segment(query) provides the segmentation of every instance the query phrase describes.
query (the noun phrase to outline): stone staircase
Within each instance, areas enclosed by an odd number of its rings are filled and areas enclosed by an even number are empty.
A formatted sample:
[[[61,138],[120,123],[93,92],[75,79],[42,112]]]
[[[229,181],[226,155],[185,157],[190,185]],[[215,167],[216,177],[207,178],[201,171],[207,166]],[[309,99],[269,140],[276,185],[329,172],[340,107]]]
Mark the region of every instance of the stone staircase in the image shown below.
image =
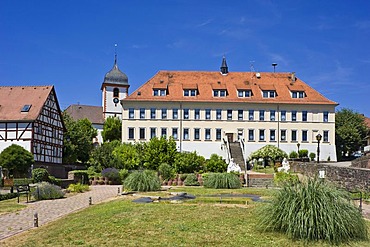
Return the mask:
[[[239,165],[242,170],[245,170],[244,161],[242,150],[239,142],[233,142],[229,143],[230,147],[231,158],[233,158],[235,163]]]

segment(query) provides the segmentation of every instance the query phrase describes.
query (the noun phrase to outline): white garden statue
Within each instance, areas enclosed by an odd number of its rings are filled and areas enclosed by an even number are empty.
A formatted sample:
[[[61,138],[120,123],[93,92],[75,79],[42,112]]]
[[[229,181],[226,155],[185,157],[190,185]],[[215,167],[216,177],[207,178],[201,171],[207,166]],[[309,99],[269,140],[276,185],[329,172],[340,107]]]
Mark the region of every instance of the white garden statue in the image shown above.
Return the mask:
[[[285,158],[284,158],[282,163],[282,167],[280,167],[278,168],[278,172],[285,172],[287,173],[289,171],[290,167],[288,160]]]
[[[227,172],[229,173],[232,172],[236,172],[240,173],[241,172],[241,168],[235,163],[233,158],[232,157],[227,168]]]

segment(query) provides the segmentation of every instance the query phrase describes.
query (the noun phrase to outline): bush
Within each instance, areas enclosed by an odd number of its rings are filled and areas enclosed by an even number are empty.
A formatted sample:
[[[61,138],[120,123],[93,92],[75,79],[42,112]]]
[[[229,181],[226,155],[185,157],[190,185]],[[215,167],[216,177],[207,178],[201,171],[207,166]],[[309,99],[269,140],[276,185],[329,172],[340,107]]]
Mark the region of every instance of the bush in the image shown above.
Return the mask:
[[[199,186],[199,184],[196,174],[188,174],[184,182],[184,185],[187,186]]]
[[[17,193],[9,193],[5,194],[0,194],[0,201],[6,200],[10,199],[15,198],[17,197]]]
[[[218,172],[223,173],[221,172],[226,172],[228,164],[222,159],[222,157],[216,154],[212,154],[209,160],[206,161],[206,170],[209,172]]]
[[[61,186],[61,179],[56,178],[53,176],[49,176],[48,179],[48,181],[52,184],[56,185]]]
[[[119,171],[115,168],[105,168],[101,173],[103,177],[109,178],[107,179],[111,181],[114,182],[118,182],[120,179]]]
[[[169,180],[175,178],[175,174],[176,175],[174,170],[171,166],[166,163],[163,163],[158,167],[158,171],[160,175],[161,175],[163,180]]]
[[[17,178],[13,180],[14,182],[14,186],[23,185],[28,185],[33,183],[33,179],[31,178]]]
[[[309,156],[311,161],[314,161],[316,157],[316,154],[312,152],[309,154]]]
[[[177,153],[173,167],[174,167],[176,173],[193,173],[202,170],[205,163],[205,159],[203,156],[199,156],[195,151],[193,152],[187,152]]]
[[[281,190],[278,190],[271,202],[264,205],[260,213],[261,219],[260,224],[267,230],[271,230],[287,234],[291,239],[301,239],[307,241],[312,241],[323,240],[333,244],[345,243],[351,240],[363,240],[367,239],[367,225],[361,213],[350,198],[347,192],[338,190],[326,182],[315,179],[309,179],[302,183],[297,183],[293,185],[289,184],[284,185]]]
[[[82,193],[83,192],[88,191],[90,190],[88,185],[83,185],[85,184],[76,183],[78,184],[70,184],[67,189],[70,192]]]
[[[301,158],[308,157],[308,153],[309,153],[307,149],[302,149],[298,151],[299,158]]]
[[[35,183],[39,183],[44,181],[49,182],[49,178],[50,174],[49,173],[46,169],[42,168],[36,168],[32,170],[32,176],[33,180]]]
[[[299,181],[298,177],[299,176],[284,172],[276,172],[274,178],[274,183],[278,186],[282,186],[286,184],[287,183],[291,184],[295,184],[295,183],[299,182]]]
[[[211,173],[204,177],[204,184],[203,184],[205,188],[224,189],[234,189],[241,188],[241,183],[239,179],[238,175],[237,175],[233,173]]]
[[[289,158],[292,159],[298,158],[298,153],[294,151],[292,151],[291,153],[290,151]]]
[[[124,181],[128,176],[129,174],[128,170],[124,169],[122,169],[119,171],[119,175],[122,185]]]
[[[145,171],[136,171],[132,173],[126,178],[124,182],[124,186],[125,190],[134,191],[156,191],[160,189],[161,187],[159,179],[155,171],[147,170],[143,170]]]
[[[89,171],[87,170],[74,170],[70,172],[74,174],[74,180],[79,182],[83,184],[87,184],[89,181]]]
[[[31,195],[37,200],[55,199],[62,198],[65,194],[59,186],[51,184],[47,182],[40,182],[42,183],[38,183],[36,189],[32,190]]]

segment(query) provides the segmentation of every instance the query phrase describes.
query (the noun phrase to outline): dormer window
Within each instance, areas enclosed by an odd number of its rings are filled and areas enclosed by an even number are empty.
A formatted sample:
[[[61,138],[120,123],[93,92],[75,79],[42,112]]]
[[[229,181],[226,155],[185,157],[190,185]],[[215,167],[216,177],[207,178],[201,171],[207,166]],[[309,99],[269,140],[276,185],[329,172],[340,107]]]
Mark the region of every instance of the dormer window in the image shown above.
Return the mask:
[[[251,97],[252,93],[251,90],[238,90],[238,97]]]
[[[213,92],[213,96],[216,97],[226,97],[227,93],[227,90],[221,89],[223,90],[215,90],[214,88]]]
[[[189,96],[196,96],[197,94],[197,89],[184,89],[183,92],[184,92],[184,96],[188,97]]]
[[[262,92],[263,98],[275,98],[276,96],[276,91],[272,90],[265,90],[263,91]]]
[[[153,89],[153,96],[166,96],[166,89]]]
[[[303,91],[293,91],[291,92],[292,98],[304,98],[305,96],[305,92]]]

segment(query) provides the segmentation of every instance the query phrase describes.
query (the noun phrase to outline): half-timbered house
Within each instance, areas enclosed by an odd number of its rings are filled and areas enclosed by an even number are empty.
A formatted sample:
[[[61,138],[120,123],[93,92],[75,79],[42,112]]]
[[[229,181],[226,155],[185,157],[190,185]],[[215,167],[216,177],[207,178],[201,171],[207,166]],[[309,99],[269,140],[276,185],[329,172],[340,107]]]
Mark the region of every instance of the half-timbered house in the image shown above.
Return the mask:
[[[56,95],[55,90],[53,86],[0,86],[0,152],[10,145],[15,144],[22,146],[33,154],[35,162],[34,167],[44,167],[52,174],[56,176],[63,176],[65,171],[62,162],[64,125],[62,119],[61,112]]]

